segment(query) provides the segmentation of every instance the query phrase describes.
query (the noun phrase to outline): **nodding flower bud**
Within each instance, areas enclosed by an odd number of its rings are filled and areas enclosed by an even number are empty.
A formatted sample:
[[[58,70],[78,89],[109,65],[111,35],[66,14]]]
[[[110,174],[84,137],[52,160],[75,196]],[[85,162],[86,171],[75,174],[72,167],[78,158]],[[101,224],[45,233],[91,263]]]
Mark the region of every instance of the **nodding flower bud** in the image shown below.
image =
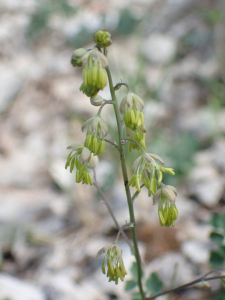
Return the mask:
[[[91,155],[91,157],[89,162],[88,165],[89,168],[94,169],[98,164],[99,160],[97,155],[94,156],[92,152]]]
[[[94,96],[96,97],[91,97],[90,101],[93,106],[100,106],[105,100],[99,95]]]
[[[86,130],[87,128],[87,133],[84,145],[86,147],[92,152],[95,154],[93,155],[101,154],[104,152],[105,146],[105,142],[104,137],[107,135],[108,131],[108,127],[104,120],[99,116],[97,114],[96,116],[86,121],[82,126],[82,131]]]
[[[107,245],[99,250],[97,254],[98,258],[101,254],[106,252],[106,254],[103,260],[102,265],[102,271],[109,279],[109,281],[114,281],[116,285],[117,283],[118,285],[118,280],[124,281],[124,278],[127,274],[122,257],[122,251],[120,247],[116,244],[107,244]],[[107,274],[106,272],[105,261],[107,265]]]
[[[78,183],[82,181],[83,184],[88,184],[93,185],[92,179],[90,174],[88,170],[88,165],[91,160],[92,153],[82,144],[76,144],[69,146],[68,149],[72,149],[67,158],[67,162],[66,163],[65,168],[70,167],[71,174],[75,167],[76,169],[76,182],[78,182]]]
[[[86,49],[80,48],[74,51],[72,56],[71,59],[71,63],[74,67],[79,66],[77,67],[83,66],[83,63],[82,58],[88,51]]]
[[[106,31],[101,31],[101,30],[97,32],[94,36],[94,41],[98,46],[99,47],[101,48],[110,46],[112,44],[111,35],[110,33]]]
[[[160,225],[168,227],[172,225],[173,227],[175,224],[175,219],[176,221],[178,215],[178,211],[176,206],[175,204],[175,200],[177,195],[177,191],[175,187],[163,184],[162,186],[156,193],[153,197],[153,204],[154,204],[159,201],[158,212],[160,224]]]
[[[132,130],[134,130],[140,127],[144,127],[144,115],[142,111],[143,110],[144,104],[143,100],[137,95],[131,92],[129,92],[123,99],[121,102],[120,107],[120,112],[123,114],[124,118],[124,122],[126,126]]]
[[[157,186],[160,185],[163,177],[163,172],[169,172],[170,174],[174,174],[173,169],[163,167],[157,163],[163,164],[163,160],[158,156],[154,154],[146,153],[143,154],[143,155],[139,157],[135,160],[132,168],[133,174],[128,184],[134,187],[135,186],[136,187],[138,192],[140,192],[141,179],[143,179],[143,184],[147,187],[149,196],[154,195],[157,191]],[[170,197],[170,198],[172,202],[172,198]]]
[[[108,63],[107,57],[103,55],[97,48],[93,48],[92,50],[85,54],[82,58],[82,62],[84,66],[82,74],[83,78],[83,82],[80,88],[80,90],[88,96],[93,97],[97,94],[99,90],[101,90],[106,86],[107,82],[107,75],[105,69],[107,67]]]

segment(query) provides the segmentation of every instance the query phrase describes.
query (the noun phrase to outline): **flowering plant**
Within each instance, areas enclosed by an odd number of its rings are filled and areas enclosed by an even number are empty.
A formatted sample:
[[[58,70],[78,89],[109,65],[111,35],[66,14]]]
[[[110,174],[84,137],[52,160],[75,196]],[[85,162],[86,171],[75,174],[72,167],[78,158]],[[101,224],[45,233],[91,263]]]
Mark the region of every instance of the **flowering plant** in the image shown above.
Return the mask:
[[[158,210],[159,222],[161,226],[174,226],[178,216],[178,212],[175,201],[177,195],[177,191],[175,187],[163,183],[163,173],[175,174],[172,168],[165,167],[163,159],[157,155],[146,151],[145,134],[146,133],[144,111],[144,101],[132,91],[128,84],[121,82],[114,86],[112,80],[107,57],[107,48],[112,44],[111,35],[105,31],[99,31],[94,35],[95,46],[91,49],[86,50],[81,48],[74,51],[71,62],[74,67],[83,67],[82,75],[83,81],[79,89],[90,98],[90,103],[95,106],[100,106],[96,115],[85,122],[82,126],[81,130],[86,132],[86,136],[85,141],[81,144],[75,144],[68,147],[71,151],[67,157],[66,168],[70,167],[70,173],[76,168],[76,182],[86,184],[94,185],[100,192],[118,230],[117,238],[113,244],[108,244],[99,250],[97,256],[106,253],[102,263],[102,271],[109,279],[117,284],[119,279],[122,281],[127,273],[122,256],[122,251],[118,245],[120,234],[123,234],[131,249],[136,259],[137,273],[137,283],[139,290],[139,300],[152,299],[162,294],[169,293],[169,291],[146,298],[149,294],[144,291],[142,280],[142,271],[141,262],[136,234],[136,227],[133,203],[143,187],[147,188],[149,197],[153,196],[153,204],[158,203]],[[130,223],[120,227],[114,215],[109,202],[97,183],[94,169],[98,163],[98,155],[104,153],[106,142],[111,144],[118,150],[120,158],[123,178],[130,218]],[[101,116],[101,112],[104,106],[109,104],[113,105],[117,124],[118,135],[118,139],[117,143],[111,141],[106,138],[108,131],[108,126]],[[133,174],[129,181],[125,157],[124,145],[128,143],[128,151],[137,150],[140,156],[134,161],[132,169]],[[112,99],[104,100],[98,93],[106,87],[108,82]],[[116,91],[123,86],[127,87],[127,92],[119,104],[116,97]],[[124,231],[125,227],[130,227],[132,235],[132,242],[129,240]],[[130,186],[134,187],[138,190],[131,196]]]

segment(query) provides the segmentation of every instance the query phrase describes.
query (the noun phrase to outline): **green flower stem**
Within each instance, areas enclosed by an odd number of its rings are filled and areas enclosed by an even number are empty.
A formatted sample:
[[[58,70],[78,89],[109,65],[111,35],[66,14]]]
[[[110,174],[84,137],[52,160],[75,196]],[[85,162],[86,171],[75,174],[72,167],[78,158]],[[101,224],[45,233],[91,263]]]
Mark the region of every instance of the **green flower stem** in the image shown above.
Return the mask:
[[[133,195],[132,198],[133,203],[135,199],[136,199],[140,192],[136,191]],[[140,189],[142,189],[142,187],[146,186],[143,184],[140,186]]]
[[[142,146],[136,141],[134,139],[128,138],[123,138],[123,140],[126,140],[134,142],[141,150],[143,154],[144,153],[146,152]]]
[[[121,164],[123,177],[125,188],[129,210],[130,218],[130,222],[134,223],[134,227],[131,228],[133,244],[134,245],[136,261],[137,265],[138,275],[138,283],[139,289],[142,299],[143,300],[145,299],[145,295],[143,290],[141,278],[142,273],[141,266],[141,261],[138,246],[135,227],[135,218],[134,214],[133,203],[128,183],[128,177],[125,159],[124,146],[122,142],[123,138],[123,135],[121,123],[119,108],[114,89],[111,74],[108,66],[107,65],[106,70],[108,77],[112,99],[114,103],[114,108],[117,124],[119,139],[119,147]]]
[[[132,227],[133,225],[133,224],[131,221],[130,223],[124,224],[119,230],[116,237],[114,244],[117,244],[120,236],[121,232],[123,232],[123,230],[127,227]]]
[[[104,139],[106,142],[111,144],[112,145],[119,151],[119,147],[116,143],[111,141],[112,140]]]
[[[130,87],[127,83],[119,83],[115,85],[114,90],[118,90],[122,85],[126,86],[129,92],[133,92],[132,91]]]
[[[113,104],[113,101],[111,100],[105,100],[101,105],[97,113],[97,115],[100,115],[101,113],[102,108],[107,104]]]
[[[106,206],[114,222],[117,229],[120,230],[120,228],[119,224],[116,219],[114,215],[113,211],[109,202],[105,195],[100,188],[97,182],[95,182],[97,181],[93,182],[93,184],[97,189],[101,195],[103,199],[104,203]],[[126,240],[126,241],[130,247],[132,252],[134,252],[134,248],[132,244],[123,230],[122,229],[122,233],[124,237]]]
[[[145,298],[145,300],[152,300],[160,296],[173,292],[184,289],[188,287],[204,281],[208,281],[212,280],[225,278],[225,275],[220,275],[212,277],[206,278],[209,275],[213,273],[222,274],[224,274],[224,271],[219,271],[215,270],[217,271],[211,271],[204,275],[190,282],[185,284],[178,287],[167,290],[164,291],[156,294],[150,297]]]

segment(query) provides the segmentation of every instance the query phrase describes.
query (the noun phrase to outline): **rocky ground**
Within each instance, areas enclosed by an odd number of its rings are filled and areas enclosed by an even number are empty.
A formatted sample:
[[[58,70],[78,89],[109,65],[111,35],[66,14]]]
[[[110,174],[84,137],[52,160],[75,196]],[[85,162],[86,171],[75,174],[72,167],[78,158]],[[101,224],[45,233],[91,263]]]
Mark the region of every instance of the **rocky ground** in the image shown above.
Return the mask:
[[[185,284],[213,268],[209,264],[210,252],[215,246],[209,237],[213,227],[209,224],[213,212],[223,212],[225,197],[225,90],[224,52],[225,42],[224,30],[225,22],[223,1],[177,0],[162,1],[158,0],[120,1],[67,1],[1,0],[0,25],[0,129],[0,300],[59,300],[84,299],[88,300],[131,299],[131,294],[124,292],[124,283],[108,283],[106,278],[101,272],[101,259],[96,258],[97,251],[106,244],[114,241],[117,231],[96,188],[75,183],[74,176],[64,169],[67,153],[66,146],[76,142],[83,142],[85,135],[80,129],[82,122],[96,113],[98,108],[91,106],[89,99],[78,90],[82,81],[80,69],[74,69],[70,64],[70,58],[75,47],[92,47],[92,35],[103,27],[112,32],[113,45],[109,49],[109,61],[115,83],[122,80],[130,84],[135,93],[139,94],[145,102],[145,114],[148,144],[147,149],[162,156],[166,164],[176,169],[175,179],[166,179],[178,188],[177,204],[179,215],[175,228],[160,227],[156,208],[144,189],[135,202],[137,231],[146,277],[152,272],[157,272],[166,289],[176,268],[175,285]],[[99,184],[104,190],[121,226],[129,219],[127,207],[116,150],[108,145],[96,170]],[[176,300],[212,299],[221,288],[219,281],[212,281],[210,290],[200,285],[174,296]],[[116,140],[115,122],[112,108],[107,106],[102,114],[109,126],[109,138]],[[121,239],[121,246],[127,271],[134,260],[126,243]],[[132,164],[138,153],[129,155],[128,164]],[[100,95],[110,98],[108,87]],[[126,92],[120,88],[119,99]]]

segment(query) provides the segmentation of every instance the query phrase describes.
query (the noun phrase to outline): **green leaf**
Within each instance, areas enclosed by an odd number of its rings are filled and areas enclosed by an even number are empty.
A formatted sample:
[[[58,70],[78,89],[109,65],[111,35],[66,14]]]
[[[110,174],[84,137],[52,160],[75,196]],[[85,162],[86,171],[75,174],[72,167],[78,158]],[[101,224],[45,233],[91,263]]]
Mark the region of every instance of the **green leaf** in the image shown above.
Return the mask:
[[[213,297],[213,300],[224,300],[225,298],[225,290],[224,290],[217,295]]]
[[[221,234],[216,232],[212,232],[210,235],[210,237],[212,240],[214,242],[218,244],[221,244],[222,243],[224,239],[224,235]]]
[[[132,300],[142,300],[142,297],[140,293],[138,292],[134,293],[132,295]]]
[[[138,276],[137,263],[135,262],[134,261],[130,270],[132,275],[135,280],[139,279],[138,278]],[[141,277],[143,277],[143,269],[142,272]]]
[[[125,290],[125,291],[129,291],[136,287],[137,286],[137,282],[133,280],[128,280],[130,281],[126,281]]]
[[[222,256],[222,254],[220,252],[212,251],[210,257],[210,262],[213,268],[217,268],[221,267],[221,266],[224,262],[224,256]]]
[[[155,294],[155,293],[159,293],[163,288],[163,283],[155,272],[153,273],[152,273],[150,277],[146,280],[146,287],[148,291],[149,292]]]

